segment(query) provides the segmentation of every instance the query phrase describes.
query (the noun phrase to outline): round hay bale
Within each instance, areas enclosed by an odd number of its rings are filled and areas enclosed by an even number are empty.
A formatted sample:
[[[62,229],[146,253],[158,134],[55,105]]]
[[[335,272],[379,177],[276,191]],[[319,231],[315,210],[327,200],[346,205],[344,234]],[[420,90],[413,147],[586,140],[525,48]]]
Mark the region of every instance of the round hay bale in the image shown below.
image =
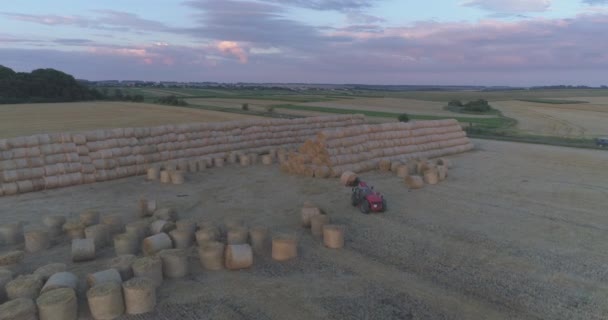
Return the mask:
[[[109,269],[90,274],[87,275],[86,279],[89,287],[93,287],[104,283],[111,282],[115,283],[120,284],[122,283],[122,279],[120,273],[115,269],[111,268]]]
[[[170,237],[165,233],[159,233],[152,236],[148,237],[143,240],[143,246],[142,250],[145,255],[153,255],[165,249],[169,249],[173,248],[172,241]]]
[[[90,311],[94,319],[114,319],[122,315],[125,309],[121,284],[110,282],[106,282],[91,288],[87,292],[87,298]]]
[[[195,232],[196,241],[199,246],[201,246],[208,242],[213,242],[217,240],[218,240],[220,234],[219,230],[215,227],[205,227]]]
[[[184,179],[184,175],[183,171],[173,171],[170,176],[171,180],[171,183],[175,185],[179,185],[184,184],[185,180]]]
[[[71,221],[69,221],[64,224],[62,228],[70,239],[80,239],[85,238],[85,236],[84,232],[85,226],[79,222]]]
[[[94,225],[99,224],[100,219],[100,215],[99,212],[90,210],[80,214],[80,222],[83,226],[88,227]]]
[[[50,238],[49,233],[45,230],[32,230],[24,233],[25,239],[25,248],[27,252],[38,252],[50,248]]]
[[[6,284],[6,292],[9,299],[25,298],[34,300],[38,297],[41,289],[43,285],[41,278],[37,275],[23,275],[25,276],[20,276]]]
[[[171,182],[171,176],[170,171],[165,170],[161,170],[160,173],[160,182],[166,184],[172,183]]]
[[[329,248],[335,249],[339,249],[344,247],[344,233],[345,227],[341,225],[332,225],[328,224],[323,227],[323,241],[325,246]]]
[[[160,251],[158,255],[161,259],[163,267],[162,267],[164,276],[168,278],[180,278],[185,277],[188,273],[188,256],[185,250],[181,249],[167,249]]]
[[[160,171],[158,167],[157,167],[154,166],[147,169],[147,180],[154,181],[155,181],[159,180],[160,176]]]
[[[78,277],[72,273],[63,271],[64,272],[59,272],[54,274],[49,278],[41,289],[41,293],[42,293],[60,288],[70,288],[76,290],[78,285]]]
[[[409,176],[409,167],[406,165],[400,165],[397,169],[396,173],[399,178],[404,178],[408,176]]]
[[[224,158],[215,158],[214,157],[213,162],[214,167],[219,168],[224,166]]]
[[[383,159],[379,161],[379,163],[378,167],[380,171],[386,172],[390,171],[391,167],[391,163],[389,160]]]
[[[194,173],[199,171],[198,166],[198,161],[196,160],[189,160],[188,163],[188,170],[186,170],[190,173]]]
[[[52,215],[48,216],[43,217],[43,223],[46,227],[51,228],[57,228],[61,229],[64,224],[66,223],[66,218],[63,216]]]
[[[424,182],[427,184],[434,185],[438,183],[439,182],[439,178],[437,170],[433,169],[429,169],[425,171],[423,176],[424,178]]]
[[[134,236],[137,237],[138,241],[142,241],[145,237],[149,236],[150,230],[149,224],[150,223],[145,220],[140,220],[132,222],[131,222],[126,225],[125,228],[126,233]]]
[[[245,155],[241,155],[239,158],[240,165],[243,166],[250,166],[251,164],[251,159],[250,157]]]
[[[76,294],[73,288],[59,288],[42,294],[36,300],[39,316],[41,320],[74,320],[78,319],[78,304]]]
[[[127,233],[123,233],[114,236],[113,240],[115,252],[117,256],[124,255],[137,254],[139,251],[139,244],[141,240],[138,234]]]
[[[248,229],[244,227],[240,226],[236,226],[238,227],[233,227],[227,230],[227,244],[243,244],[247,243],[248,237]]]
[[[199,258],[201,266],[205,269],[210,270],[219,270],[223,269],[224,265],[224,258],[225,246],[223,243],[215,241],[210,241],[201,245],[198,251]]]
[[[432,168],[432,166],[428,161],[424,160],[421,160],[417,162],[417,166],[416,171],[419,175],[423,175],[426,171]]]
[[[2,253],[0,253],[0,266],[9,266],[16,265],[21,263],[25,255],[26,254],[22,251],[18,250],[13,250],[15,251],[10,251]]]
[[[137,259],[135,255],[131,254],[123,254],[125,255],[120,255],[112,259],[109,264],[109,267],[118,271],[122,280],[123,281],[127,281],[133,277],[132,265],[136,259]]]
[[[155,284],[149,279],[141,277],[137,277],[127,281],[122,284],[125,304],[127,314],[136,315],[151,312],[153,311],[156,305],[156,291]]]
[[[9,270],[4,269],[0,269],[0,301],[5,301],[7,298],[7,296],[5,288],[6,284],[13,280],[13,272]]]
[[[88,239],[93,239],[95,244],[96,249],[102,248],[108,245],[110,241],[110,228],[106,225],[100,224],[90,226],[85,229],[85,237]]]
[[[243,269],[251,267],[253,263],[253,253],[250,244],[237,244],[235,245],[227,245],[225,253],[225,265],[227,269],[234,270]]]
[[[155,200],[148,200],[144,198],[140,198],[139,203],[139,207],[138,218],[149,217],[147,216],[152,216],[155,210],[156,211],[157,209],[157,201]]]
[[[169,236],[170,236],[173,242],[173,247],[177,249],[186,249],[192,246],[194,238],[194,233],[189,230],[180,230],[176,229],[169,232]]]
[[[174,223],[170,221],[160,220],[156,220],[150,224],[150,233],[152,234],[167,233],[176,228]]]
[[[77,262],[93,260],[95,259],[96,250],[95,243],[93,239],[72,239],[71,252],[73,262]]]
[[[157,287],[161,285],[163,280],[162,262],[160,258],[156,256],[146,257],[139,258],[133,262],[132,266],[133,272],[135,277],[144,278],[148,279]]]
[[[254,227],[249,230],[249,236],[252,249],[256,253],[263,253],[266,247],[268,231],[268,229],[264,227]]]
[[[404,164],[400,161],[392,161],[391,164],[390,171],[396,173],[399,167],[403,165]]]
[[[33,274],[38,275],[40,276],[43,282],[46,281],[53,275],[60,272],[65,272],[67,269],[67,265],[63,263],[52,263],[45,265],[35,270]]]
[[[342,173],[340,177],[341,184],[345,186],[349,186],[353,185],[357,178],[357,174],[353,172],[349,171],[346,171]]]
[[[233,152],[232,152],[228,154],[227,159],[226,158],[227,163],[231,164],[235,164],[237,161],[238,156],[237,153]]]
[[[292,259],[297,257],[297,240],[295,236],[287,234],[281,234],[273,237],[272,242],[272,259],[279,261],[284,261]]]
[[[420,189],[424,187],[424,181],[421,176],[415,175],[409,175],[411,176],[407,176],[404,180],[409,189]]]
[[[12,300],[0,305],[0,320],[34,320],[38,319],[37,314],[37,308],[33,300],[34,299],[21,298]]]
[[[197,226],[195,222],[191,220],[187,219],[181,219],[177,221],[176,222],[176,229],[190,232],[192,235],[196,232],[196,228]]]
[[[172,208],[163,207],[156,210],[155,210],[153,215],[158,219],[167,221],[171,221],[175,222],[178,218],[177,212]]]
[[[124,228],[125,228],[123,220],[121,215],[119,214],[113,214],[109,215],[104,215],[101,220],[101,223],[107,226],[108,226],[109,231],[112,235],[113,234],[124,232]]]
[[[265,165],[272,165],[273,163],[273,159],[271,155],[267,154],[262,156],[262,163]]]
[[[0,225],[0,243],[8,245],[13,245],[21,243],[24,241],[23,226],[21,223],[18,222],[14,223],[9,223]]]
[[[330,223],[330,217],[324,214],[319,214],[321,215],[316,215],[312,217],[311,218],[311,232],[313,236],[318,237],[322,237],[323,233],[323,226]]]
[[[446,179],[448,175],[448,166],[446,165],[438,165],[437,168],[438,177],[439,181],[442,181]]]
[[[230,217],[228,217],[224,219],[224,225],[226,229],[227,230],[233,228],[244,227],[244,223],[242,219],[238,218]]]
[[[311,218],[316,215],[320,215],[321,214],[321,210],[319,208],[315,207],[303,207],[301,210],[301,214],[302,226],[305,228],[310,228],[311,224]]]

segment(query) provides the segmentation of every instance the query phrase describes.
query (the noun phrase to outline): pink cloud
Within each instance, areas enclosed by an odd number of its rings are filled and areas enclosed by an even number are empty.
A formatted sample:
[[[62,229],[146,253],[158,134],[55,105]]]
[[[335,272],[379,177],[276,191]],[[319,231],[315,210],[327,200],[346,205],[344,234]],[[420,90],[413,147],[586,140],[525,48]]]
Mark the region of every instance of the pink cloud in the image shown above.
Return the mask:
[[[221,52],[230,54],[238,58],[241,63],[246,64],[248,61],[248,56],[244,48],[241,47],[237,42],[229,41],[220,41],[216,46],[218,50],[222,51]]]

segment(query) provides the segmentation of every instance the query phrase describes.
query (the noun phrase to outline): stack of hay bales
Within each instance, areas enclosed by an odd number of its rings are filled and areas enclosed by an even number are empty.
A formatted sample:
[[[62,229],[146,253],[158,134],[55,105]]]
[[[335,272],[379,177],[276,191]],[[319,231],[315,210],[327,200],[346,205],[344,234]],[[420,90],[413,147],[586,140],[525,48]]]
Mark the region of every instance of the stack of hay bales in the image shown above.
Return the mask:
[[[153,167],[190,172],[199,171],[213,165],[213,159],[227,159],[229,164],[234,158],[233,154],[249,154],[255,157],[259,154],[275,154],[277,149],[293,149],[323,130],[342,128],[364,124],[365,118],[360,115],[338,115],[292,119],[275,119],[169,125],[146,128],[122,128],[71,133],[44,134],[6,139],[0,139],[0,196],[117,179],[124,177],[146,174],[148,169]]]
[[[456,120],[445,120],[419,121],[408,123],[389,123],[374,125],[358,125],[350,127],[321,131],[314,140],[308,140],[300,148],[298,153],[291,154],[286,162],[282,163],[282,169],[287,172],[314,177],[338,177],[345,171],[362,172],[378,168],[381,162],[385,170],[389,171],[391,161],[405,161],[418,158],[432,158],[469,151],[474,147]]]

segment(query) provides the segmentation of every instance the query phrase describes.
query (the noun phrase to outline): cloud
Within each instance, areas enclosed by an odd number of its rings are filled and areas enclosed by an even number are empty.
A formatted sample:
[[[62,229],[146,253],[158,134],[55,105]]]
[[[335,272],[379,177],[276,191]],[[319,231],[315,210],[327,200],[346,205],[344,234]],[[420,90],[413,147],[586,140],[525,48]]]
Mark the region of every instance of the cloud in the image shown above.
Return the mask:
[[[354,9],[362,9],[370,7],[379,0],[263,0],[265,1],[285,5],[295,6],[312,9],[319,10],[329,10],[344,11]]]
[[[224,53],[228,53],[237,57],[241,63],[247,63],[248,61],[248,57],[246,52],[245,51],[238,43],[230,41],[222,41],[217,44],[217,48],[222,52]]]
[[[551,5],[551,0],[468,0],[461,3],[463,6],[476,7],[484,10],[493,12],[514,14],[532,12],[542,12],[548,10]]]
[[[65,39],[61,38],[63,39],[57,39],[53,40],[54,43],[63,45],[76,46],[83,45],[87,45],[93,42],[92,40],[84,39]]]
[[[582,0],[583,3],[590,5],[599,5],[608,4],[608,0]]]
[[[351,11],[353,12],[348,12],[346,15],[348,23],[353,24],[371,24],[375,23],[386,22],[386,19],[356,11]]]

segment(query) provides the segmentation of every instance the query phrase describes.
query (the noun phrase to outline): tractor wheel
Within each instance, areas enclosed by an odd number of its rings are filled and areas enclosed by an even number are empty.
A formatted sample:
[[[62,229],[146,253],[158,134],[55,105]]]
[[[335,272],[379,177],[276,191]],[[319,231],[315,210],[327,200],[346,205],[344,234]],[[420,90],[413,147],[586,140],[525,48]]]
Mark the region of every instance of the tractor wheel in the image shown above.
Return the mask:
[[[356,194],[353,192],[351,195],[351,205],[355,207],[357,206],[358,202]]]
[[[382,209],[383,211],[387,211],[387,203],[386,199],[383,198],[382,201]]]
[[[369,214],[370,210],[370,204],[367,200],[363,200],[363,201],[360,206],[360,211],[365,214]]]

